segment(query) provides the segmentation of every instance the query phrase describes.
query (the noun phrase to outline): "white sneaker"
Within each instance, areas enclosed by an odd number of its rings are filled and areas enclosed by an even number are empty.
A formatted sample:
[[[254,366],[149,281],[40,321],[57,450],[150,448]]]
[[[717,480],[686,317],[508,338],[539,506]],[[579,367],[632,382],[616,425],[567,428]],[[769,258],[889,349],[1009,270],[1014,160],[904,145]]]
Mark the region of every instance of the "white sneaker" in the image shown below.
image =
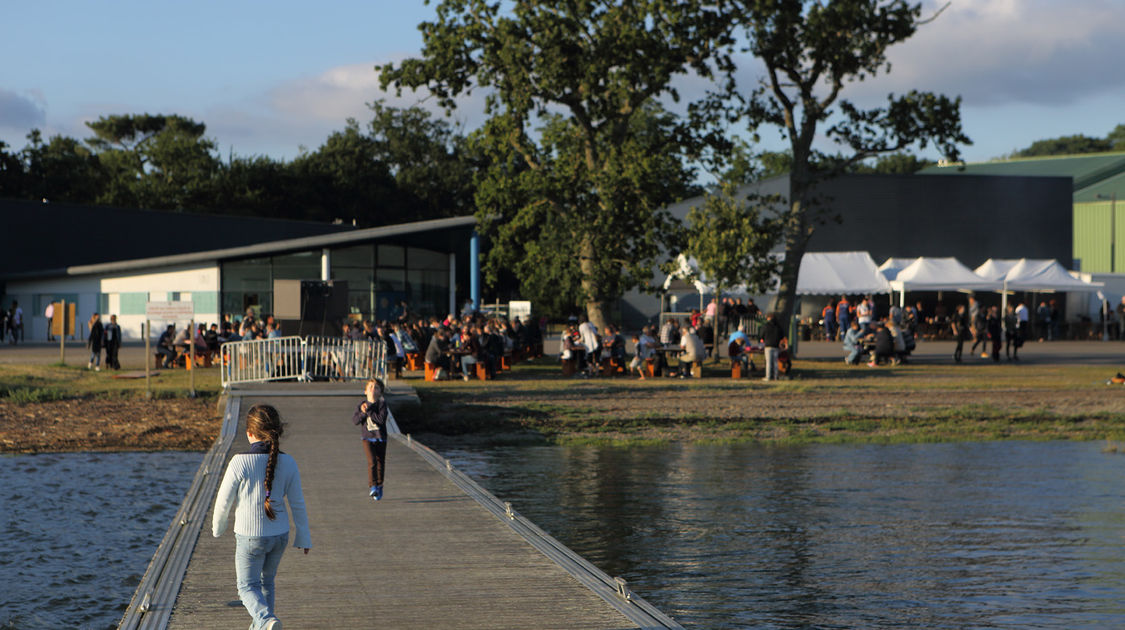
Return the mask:
[[[95,366],[94,370],[97,372],[100,372],[100,366]]]
[[[273,618],[268,620],[264,627],[263,626],[264,630],[282,630],[282,625],[279,619]]]

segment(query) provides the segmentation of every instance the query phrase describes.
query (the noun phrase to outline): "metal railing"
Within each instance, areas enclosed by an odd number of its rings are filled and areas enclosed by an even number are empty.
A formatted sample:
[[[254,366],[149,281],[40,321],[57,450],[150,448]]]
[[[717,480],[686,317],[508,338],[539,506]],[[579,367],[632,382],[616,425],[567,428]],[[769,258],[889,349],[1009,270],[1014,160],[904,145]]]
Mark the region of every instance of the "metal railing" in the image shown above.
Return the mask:
[[[235,384],[284,380],[363,380],[374,377],[386,380],[386,350],[384,342],[371,340],[354,340],[324,337],[290,337],[231,342],[220,346],[222,382],[224,387]]]

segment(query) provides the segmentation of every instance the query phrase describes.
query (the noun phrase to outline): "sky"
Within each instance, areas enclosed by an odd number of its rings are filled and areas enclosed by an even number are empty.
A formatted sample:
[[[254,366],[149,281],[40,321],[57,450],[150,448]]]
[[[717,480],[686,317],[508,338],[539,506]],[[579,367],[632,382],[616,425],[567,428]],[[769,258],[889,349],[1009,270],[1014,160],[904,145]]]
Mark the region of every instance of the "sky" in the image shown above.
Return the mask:
[[[416,25],[434,16],[434,6],[417,0],[226,1],[198,0],[188,3],[118,0],[91,2],[87,0],[0,0],[0,140],[19,150],[31,129],[83,139],[91,135],[83,123],[108,115],[135,113],[179,114],[203,123],[223,155],[264,155],[284,160],[318,147],[351,116],[364,125],[371,117],[366,104],[381,97],[396,106],[418,105],[440,111],[426,95],[407,92],[401,97],[380,91],[375,65],[420,55],[422,39]],[[974,144],[962,148],[963,159],[976,162],[1001,157],[1043,138],[1075,134],[1103,137],[1125,117],[1125,0],[952,0],[947,8],[909,40],[890,49],[891,73],[847,87],[842,96],[863,105],[876,106],[890,94],[915,89],[962,97],[962,126]],[[481,124],[483,103],[478,94],[464,100],[454,114],[455,123],[469,129]],[[775,150],[784,147],[776,131],[761,130],[761,148]],[[684,101],[705,86],[686,77],[679,84]],[[759,66],[748,57],[740,66],[746,79],[753,80]],[[923,0],[924,15],[933,15],[941,4]],[[922,153],[933,160],[942,157],[929,150]]]

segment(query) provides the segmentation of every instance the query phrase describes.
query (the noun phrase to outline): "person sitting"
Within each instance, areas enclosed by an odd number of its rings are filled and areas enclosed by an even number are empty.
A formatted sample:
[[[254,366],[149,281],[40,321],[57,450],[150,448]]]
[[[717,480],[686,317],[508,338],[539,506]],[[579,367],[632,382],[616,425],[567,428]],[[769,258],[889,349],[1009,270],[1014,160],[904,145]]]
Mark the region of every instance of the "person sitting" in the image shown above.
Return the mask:
[[[893,320],[887,320],[886,327],[893,340],[894,353],[892,362],[897,365],[905,361],[908,352],[906,346],[905,337],[903,331]]]
[[[154,351],[162,356],[162,367],[169,368],[173,366],[176,356],[175,344],[176,332],[174,324],[170,324],[159,338]]]
[[[586,349],[584,345],[579,341],[580,337],[575,326],[571,324],[563,331],[560,357],[563,362],[567,361],[576,360],[576,371],[584,374]]]
[[[425,362],[433,366],[437,370],[440,375],[443,369],[446,374],[450,374],[451,370],[450,358],[448,354],[449,350],[448,337],[450,332],[446,327],[441,327],[435,330],[431,338],[425,354]]]
[[[850,365],[857,365],[864,352],[863,335],[857,321],[851,320],[846,331],[843,336],[843,348],[846,353],[845,362]]]
[[[482,350],[479,341],[479,337],[481,333],[480,329],[476,327],[467,328],[462,331],[461,338],[461,343],[457,351],[460,356],[463,380],[468,381],[475,375],[476,364],[482,359]]]
[[[629,369],[630,373],[634,371],[638,373],[640,380],[645,380],[645,376],[647,360],[653,355],[656,344],[655,340],[648,334],[648,329],[646,326],[640,335],[634,335],[632,339],[635,349],[635,355],[629,365]]]
[[[706,356],[706,351],[703,342],[697,333],[695,328],[689,328],[686,333],[681,337],[680,346],[683,350],[679,357],[681,368],[680,378],[686,378],[692,376],[692,368],[697,364],[702,368],[702,363]]]
[[[894,358],[894,340],[892,334],[884,323],[880,321],[876,323],[874,332],[867,335],[874,341],[874,350],[872,354],[871,360],[868,364],[869,367],[876,367],[876,365],[884,363]]]

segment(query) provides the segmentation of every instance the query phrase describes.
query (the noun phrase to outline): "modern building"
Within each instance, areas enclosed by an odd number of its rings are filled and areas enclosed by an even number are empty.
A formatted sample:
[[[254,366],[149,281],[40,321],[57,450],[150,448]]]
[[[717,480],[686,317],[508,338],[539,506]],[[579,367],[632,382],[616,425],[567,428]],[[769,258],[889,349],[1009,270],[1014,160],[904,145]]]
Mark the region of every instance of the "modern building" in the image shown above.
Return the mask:
[[[127,338],[140,338],[148,301],[192,301],[197,323],[220,322],[226,314],[238,319],[248,310],[260,315],[272,314],[278,305],[274,292],[287,281],[308,282],[336,295],[348,318],[387,318],[402,300],[416,313],[436,316],[458,311],[458,299],[479,302],[476,257],[475,217],[460,217],[365,229],[312,225],[271,225],[269,220],[161,213],[154,219],[145,211],[122,211],[134,221],[123,221],[117,211],[72,230],[60,225],[55,237],[40,233],[19,246],[9,235],[0,259],[0,303],[5,309],[16,299],[25,313],[25,339],[45,340],[47,335],[46,305],[61,299],[77,304],[79,329],[92,313],[116,314]],[[146,251],[130,242],[155,238],[138,225],[158,224],[157,235],[177,244],[176,253],[107,259],[99,253]],[[64,264],[82,257],[67,248],[81,239],[97,224],[95,236],[102,247],[81,251],[81,255],[94,258],[97,262]],[[248,236],[241,243],[223,237],[230,228]],[[79,207],[94,217],[106,209]],[[288,230],[289,237],[268,238]],[[173,322],[153,322],[154,327]]]
[[[1071,181],[1072,260],[1058,259],[1076,271],[1088,273],[1125,273],[1125,252],[1119,244],[1125,244],[1125,209],[1119,207],[1118,200],[1125,200],[1125,152],[1019,159],[929,167],[920,173],[928,175],[1068,177]]]

